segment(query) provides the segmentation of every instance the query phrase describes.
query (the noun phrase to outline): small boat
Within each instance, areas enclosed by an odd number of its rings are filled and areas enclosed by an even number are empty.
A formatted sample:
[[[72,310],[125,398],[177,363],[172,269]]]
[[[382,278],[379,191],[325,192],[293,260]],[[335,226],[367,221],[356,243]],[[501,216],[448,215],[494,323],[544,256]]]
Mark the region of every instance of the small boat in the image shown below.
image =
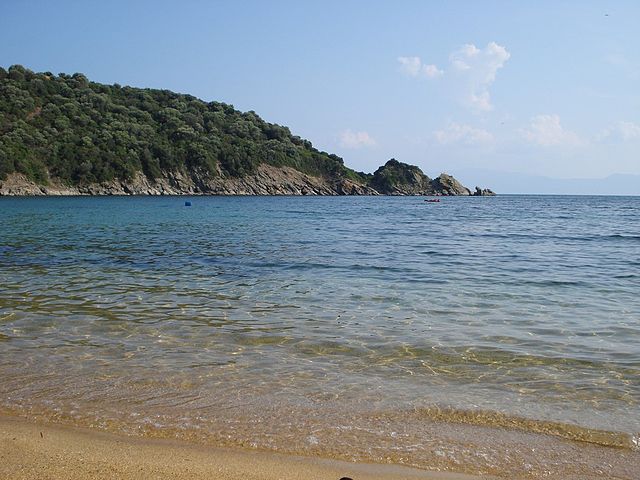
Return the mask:
[[[430,203],[439,203],[440,201],[440,199],[426,199],[423,201]]]

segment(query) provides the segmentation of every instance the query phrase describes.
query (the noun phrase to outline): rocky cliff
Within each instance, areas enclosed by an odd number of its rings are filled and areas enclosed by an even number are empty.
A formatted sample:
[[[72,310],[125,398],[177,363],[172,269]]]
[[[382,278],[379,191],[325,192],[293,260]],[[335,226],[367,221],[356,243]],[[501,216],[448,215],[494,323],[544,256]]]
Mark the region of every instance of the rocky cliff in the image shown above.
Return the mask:
[[[368,186],[356,183],[347,179],[341,179],[334,181],[308,175],[289,167],[274,167],[263,163],[253,174],[242,177],[217,177],[211,178],[207,176],[187,175],[177,172],[152,180],[139,171],[132,179],[122,181],[118,180],[74,186],[67,185],[54,178],[45,185],[39,184],[20,174],[10,174],[5,181],[0,180],[0,196],[81,195],[378,195],[377,191]]]

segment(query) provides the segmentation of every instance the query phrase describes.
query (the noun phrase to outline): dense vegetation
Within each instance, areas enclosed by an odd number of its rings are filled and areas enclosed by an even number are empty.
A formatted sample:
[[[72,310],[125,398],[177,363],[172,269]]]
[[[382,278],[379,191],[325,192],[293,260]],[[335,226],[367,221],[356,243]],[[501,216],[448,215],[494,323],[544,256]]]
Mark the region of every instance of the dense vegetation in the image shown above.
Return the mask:
[[[292,134],[287,127],[265,122],[253,111],[243,113],[224,103],[202,101],[194,97],[164,90],[144,89],[95,83],[78,73],[71,75],[34,72],[15,64],[7,70],[0,67],[0,180],[16,171],[39,183],[46,183],[49,174],[71,184],[111,181],[115,178],[128,179],[137,171],[143,171],[149,178],[156,178],[165,172],[178,170],[212,176],[217,175],[242,176],[251,173],[263,162],[276,166],[289,166],[308,174],[333,178],[347,178],[366,184],[367,176],[346,168],[341,157],[316,150],[310,142]]]

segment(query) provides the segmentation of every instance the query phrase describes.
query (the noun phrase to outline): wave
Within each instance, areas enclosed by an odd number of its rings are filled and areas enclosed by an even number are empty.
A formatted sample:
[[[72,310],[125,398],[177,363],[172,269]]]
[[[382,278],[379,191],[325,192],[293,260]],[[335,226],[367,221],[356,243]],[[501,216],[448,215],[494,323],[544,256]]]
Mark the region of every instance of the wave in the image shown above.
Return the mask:
[[[573,424],[543,420],[538,420],[516,416],[494,411],[482,410],[461,410],[447,407],[443,408],[436,406],[415,409],[415,414],[420,418],[434,421],[501,428],[554,436],[569,440],[590,443],[610,447],[622,448],[632,450],[640,449],[640,440],[638,436],[622,432],[602,430],[583,427]]]
[[[640,241],[640,235],[620,234],[592,235],[558,235],[535,233],[473,233],[471,237],[493,238],[500,239],[509,239],[536,240],[534,241],[543,240],[586,242],[592,242],[612,240],[617,241],[625,241],[636,242]]]

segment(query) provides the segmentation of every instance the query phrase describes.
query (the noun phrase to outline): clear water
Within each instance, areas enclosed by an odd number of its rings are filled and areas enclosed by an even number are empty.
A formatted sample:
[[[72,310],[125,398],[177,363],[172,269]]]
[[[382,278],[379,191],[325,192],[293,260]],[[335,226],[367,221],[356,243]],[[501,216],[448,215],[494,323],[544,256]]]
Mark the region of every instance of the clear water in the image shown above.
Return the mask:
[[[464,463],[464,448],[448,453],[445,446],[467,442],[469,429],[452,439],[464,425],[583,440],[598,444],[632,447],[640,428],[640,197],[499,196],[491,198],[447,198],[430,205],[418,197],[193,197],[191,207],[184,207],[185,197],[121,198],[0,198],[0,405],[8,411],[137,434],[158,435],[290,451],[423,465],[422,451],[433,455]],[[507,460],[478,458],[476,471],[490,471],[490,464]]]

